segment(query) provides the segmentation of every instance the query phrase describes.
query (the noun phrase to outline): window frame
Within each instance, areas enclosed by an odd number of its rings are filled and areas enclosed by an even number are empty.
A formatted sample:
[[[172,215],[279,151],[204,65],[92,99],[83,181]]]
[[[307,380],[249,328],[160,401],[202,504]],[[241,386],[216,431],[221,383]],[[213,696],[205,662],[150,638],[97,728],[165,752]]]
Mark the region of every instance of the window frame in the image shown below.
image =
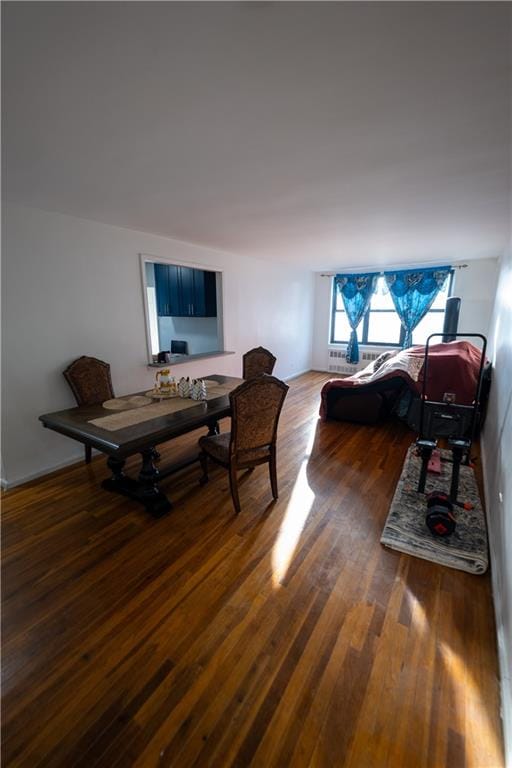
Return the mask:
[[[386,342],[374,342],[368,341],[368,336],[370,313],[384,313],[397,312],[393,309],[371,309],[371,305],[363,317],[362,324],[362,331],[360,345],[373,347],[400,348],[405,340],[405,330],[400,322],[400,335],[398,343]],[[336,287],[334,276],[332,280],[331,304],[330,345],[341,344],[348,344],[350,340],[334,340],[335,317],[337,312],[345,312],[345,310],[336,310]],[[455,270],[453,268],[450,272],[448,285],[447,298],[452,296],[453,283]],[[435,313],[445,313],[445,309],[434,308],[429,310],[426,314]]]
[[[151,284],[148,275],[148,265],[160,264],[170,266],[198,269],[203,271],[216,273],[217,332],[218,350],[214,352],[201,352],[196,354],[205,357],[212,356],[225,351],[224,330],[224,312],[223,289],[225,272],[220,267],[193,262],[189,262],[162,257],[147,253],[139,253],[141,282],[145,323],[147,356],[147,366],[152,367],[162,367],[167,364],[157,362],[157,354],[153,351],[157,347],[160,352],[160,337],[158,321],[158,313],[156,301],[156,289],[154,301],[150,296],[150,291],[156,287]],[[196,355],[190,354],[187,359],[192,360]],[[184,340],[189,340],[189,333]],[[186,362],[185,358],[178,362]],[[179,363],[174,361],[174,365]]]

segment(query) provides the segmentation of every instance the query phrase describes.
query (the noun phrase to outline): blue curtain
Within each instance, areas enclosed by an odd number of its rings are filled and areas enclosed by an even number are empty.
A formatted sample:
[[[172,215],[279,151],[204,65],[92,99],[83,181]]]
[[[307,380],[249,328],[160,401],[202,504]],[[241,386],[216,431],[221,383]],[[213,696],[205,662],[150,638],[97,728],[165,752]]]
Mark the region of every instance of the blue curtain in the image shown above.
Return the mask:
[[[386,283],[390,291],[395,307],[405,331],[404,348],[412,346],[412,332],[431,307],[439,291],[443,288],[444,284],[452,270],[449,266],[415,270],[403,270],[384,273]]]
[[[344,275],[340,274],[335,276],[335,284],[337,289],[341,294],[348,321],[352,330],[346,353],[346,359],[348,363],[357,363],[359,359],[359,350],[356,330],[367,310],[374,292],[378,275],[377,273],[368,273],[366,274],[356,274]]]

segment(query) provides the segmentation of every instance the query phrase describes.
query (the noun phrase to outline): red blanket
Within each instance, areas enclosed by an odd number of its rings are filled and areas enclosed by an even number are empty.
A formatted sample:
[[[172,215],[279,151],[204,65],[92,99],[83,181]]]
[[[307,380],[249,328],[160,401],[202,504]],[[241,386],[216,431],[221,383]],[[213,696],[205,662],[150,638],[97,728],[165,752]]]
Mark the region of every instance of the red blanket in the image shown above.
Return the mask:
[[[471,405],[475,398],[482,352],[472,344],[466,341],[452,342],[429,345],[428,376],[426,391],[427,399],[441,401],[445,392],[454,393],[456,404]],[[366,385],[401,376],[415,394],[421,395],[423,386],[423,363],[425,351],[425,346],[417,346],[397,353],[388,359],[375,370],[375,362],[360,372],[345,379],[331,379],[322,387],[320,414],[324,420],[327,416],[327,393],[334,389],[348,389],[361,388],[361,393]]]

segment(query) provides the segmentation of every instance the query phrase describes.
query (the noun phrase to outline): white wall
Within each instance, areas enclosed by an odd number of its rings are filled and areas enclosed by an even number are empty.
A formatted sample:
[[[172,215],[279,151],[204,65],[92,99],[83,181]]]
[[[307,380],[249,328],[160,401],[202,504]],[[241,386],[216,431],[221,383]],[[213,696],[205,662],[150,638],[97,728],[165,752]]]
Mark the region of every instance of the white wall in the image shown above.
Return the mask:
[[[322,277],[320,273],[315,273],[314,282],[314,310],[313,327],[312,350],[312,369],[322,371],[327,370],[328,360],[328,351],[330,334],[332,278],[328,277]]]
[[[77,443],[41,427],[38,415],[75,405],[61,372],[75,357],[84,354],[98,357],[111,363],[114,389],[120,395],[152,387],[155,370],[148,368],[139,253],[223,270],[223,286],[225,349],[237,352],[234,356],[219,357],[180,365],[176,372],[192,376],[220,374],[241,375],[241,353],[260,343],[277,355],[276,375],[284,379],[311,368],[311,344],[313,277],[311,272],[216,251],[141,232],[113,227],[60,214],[15,206],[4,209],[2,281],[2,335],[3,349],[2,385],[3,481],[10,485],[83,457],[83,447]]]
[[[459,332],[466,333],[481,333],[485,335],[489,334],[497,284],[499,264],[498,259],[489,259],[468,261],[466,268],[455,270],[454,279],[452,289],[452,295],[462,298],[459,319]]]
[[[459,332],[488,334],[489,330],[496,288],[498,269],[498,261],[494,258],[469,261],[467,268],[455,270],[453,294],[462,298],[459,320]],[[313,330],[312,365],[313,370],[327,370],[329,349],[333,346],[329,344],[331,313],[331,293],[332,277],[322,277],[320,273],[315,273],[314,323]],[[379,351],[383,351],[384,347],[375,347]]]
[[[505,745],[508,759],[506,764],[512,767],[512,300],[512,245],[502,262],[490,334],[490,355],[494,369],[488,412],[482,440],[484,467],[484,475],[491,555],[494,599],[499,648]]]

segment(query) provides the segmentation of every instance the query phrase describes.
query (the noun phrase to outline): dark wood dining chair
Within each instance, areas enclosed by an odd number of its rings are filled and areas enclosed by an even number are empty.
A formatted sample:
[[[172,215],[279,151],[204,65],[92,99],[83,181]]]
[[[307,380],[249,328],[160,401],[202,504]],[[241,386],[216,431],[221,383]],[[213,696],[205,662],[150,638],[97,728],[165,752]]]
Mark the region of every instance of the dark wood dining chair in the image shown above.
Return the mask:
[[[276,460],[276,442],[278,422],[283,403],[289,388],[285,383],[274,377],[263,374],[245,382],[230,393],[231,416],[231,431],[213,436],[205,436],[199,439],[200,457],[203,474],[200,481],[204,485],[208,480],[208,458],[228,469],[229,473],[231,494],[236,513],[240,513],[240,506],[237,477],[237,470],[251,468],[268,462],[273,499],[278,499]]]
[[[63,374],[71,389],[79,406],[99,404],[114,397],[110,369],[110,365],[94,357],[81,356],[70,364]],[[85,445],[85,463],[91,463],[91,446]]]
[[[250,350],[244,354],[242,359],[243,369],[243,378],[247,380],[259,375],[263,373],[271,375],[273,371],[276,361],[276,357],[268,350],[260,346]]]

